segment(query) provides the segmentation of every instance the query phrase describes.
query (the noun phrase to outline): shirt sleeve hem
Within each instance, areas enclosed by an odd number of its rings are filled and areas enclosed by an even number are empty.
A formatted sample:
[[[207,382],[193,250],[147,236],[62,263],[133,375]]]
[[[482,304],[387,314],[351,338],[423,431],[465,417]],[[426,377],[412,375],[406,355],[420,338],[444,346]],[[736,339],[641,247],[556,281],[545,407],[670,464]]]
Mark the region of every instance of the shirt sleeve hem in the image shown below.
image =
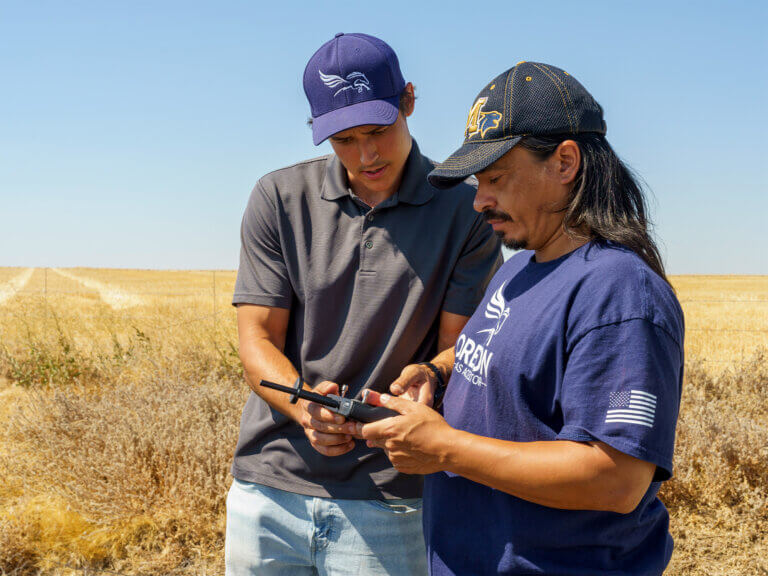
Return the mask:
[[[673,467],[671,459],[655,451],[649,449],[639,444],[620,437],[613,437],[602,434],[597,434],[587,429],[572,425],[565,425],[557,436],[555,440],[568,440],[580,442],[597,441],[604,443],[621,452],[639,459],[657,465],[657,470],[652,481],[666,481],[672,477]]]
[[[238,293],[236,292],[233,297],[232,303],[233,307],[239,304],[250,304],[266,306],[289,309],[291,302],[291,296],[244,293]]]
[[[445,301],[442,306],[442,311],[448,312],[454,314],[470,317],[473,315],[480,302],[479,300],[474,306],[465,302],[454,302]]]

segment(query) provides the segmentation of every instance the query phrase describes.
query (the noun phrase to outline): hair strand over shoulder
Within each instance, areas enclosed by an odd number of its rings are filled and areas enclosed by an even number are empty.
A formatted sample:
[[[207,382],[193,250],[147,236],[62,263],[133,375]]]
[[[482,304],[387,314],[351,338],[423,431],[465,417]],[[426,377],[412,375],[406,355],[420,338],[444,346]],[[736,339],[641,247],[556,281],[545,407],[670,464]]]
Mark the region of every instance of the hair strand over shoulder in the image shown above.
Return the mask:
[[[648,216],[647,203],[643,189],[635,175],[620,159],[602,134],[585,134],[522,138],[520,145],[542,159],[549,157],[564,140],[574,140],[581,150],[582,159],[565,212],[563,224],[567,233],[575,237],[585,237],[599,243],[611,242],[622,245],[636,253],[651,269],[668,283],[660,253],[650,231],[651,223]]]

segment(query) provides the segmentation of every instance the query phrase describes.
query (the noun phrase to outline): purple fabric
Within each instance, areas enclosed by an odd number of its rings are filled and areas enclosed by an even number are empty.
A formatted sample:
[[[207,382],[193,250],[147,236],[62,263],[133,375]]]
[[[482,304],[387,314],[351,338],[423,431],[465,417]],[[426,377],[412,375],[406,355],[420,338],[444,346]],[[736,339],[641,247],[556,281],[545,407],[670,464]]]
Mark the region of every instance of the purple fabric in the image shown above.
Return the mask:
[[[384,42],[374,37],[363,34],[338,34],[333,39],[326,43],[312,56],[305,69],[303,81],[305,93],[310,104],[313,121],[313,141],[317,145],[333,134],[353,127],[368,124],[384,125],[393,123],[397,117],[398,99],[405,85],[397,57],[392,49]]]
[[[673,545],[668,529],[669,514],[657,496],[661,481],[671,477],[674,440],[682,386],[684,359],[684,319],[679,303],[670,286],[629,249],[616,244],[591,242],[557,259],[539,263],[531,250],[518,253],[507,261],[490,282],[484,298],[456,341],[454,366],[443,403],[445,418],[452,427],[474,434],[513,442],[598,441],[657,467],[655,477],[637,508],[629,514],[588,510],[567,510],[536,504],[446,471],[426,476],[424,490],[424,527],[432,576],[479,574],[585,576],[660,576],[669,561]]]
[[[398,106],[399,96],[383,100],[377,100],[362,102],[334,110],[323,115],[313,119],[313,141],[316,146],[332,135],[356,126],[372,124],[377,125],[390,125],[396,121],[398,114]]]

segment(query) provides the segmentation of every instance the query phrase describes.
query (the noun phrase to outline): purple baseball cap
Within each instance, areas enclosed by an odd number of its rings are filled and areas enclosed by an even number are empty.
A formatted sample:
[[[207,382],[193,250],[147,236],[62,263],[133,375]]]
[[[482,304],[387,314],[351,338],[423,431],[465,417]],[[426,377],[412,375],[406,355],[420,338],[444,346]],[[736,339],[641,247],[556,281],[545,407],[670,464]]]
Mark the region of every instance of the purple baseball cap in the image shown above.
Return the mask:
[[[310,59],[305,69],[303,80],[304,90],[311,106],[313,141],[316,146],[334,134],[361,125],[389,125],[395,122],[398,116],[399,99],[405,85],[397,57],[391,47],[381,40],[369,35],[358,33],[348,34],[338,33],[333,39],[325,43]]]

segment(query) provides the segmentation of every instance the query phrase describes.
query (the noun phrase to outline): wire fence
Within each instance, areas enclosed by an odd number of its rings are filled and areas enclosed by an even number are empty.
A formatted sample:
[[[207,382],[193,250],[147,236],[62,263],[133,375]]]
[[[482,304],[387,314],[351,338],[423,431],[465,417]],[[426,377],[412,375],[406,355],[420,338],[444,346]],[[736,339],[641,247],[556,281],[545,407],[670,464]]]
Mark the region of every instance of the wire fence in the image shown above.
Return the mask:
[[[61,303],[56,300],[56,296],[75,297],[100,300],[104,305],[96,313],[83,313],[79,311],[72,313],[80,321],[112,321],[118,315],[121,320],[157,333],[211,320],[214,332],[219,328],[219,318],[227,314],[235,315],[228,303],[224,305],[216,300],[225,295],[216,283],[223,281],[216,271],[204,272],[193,271],[198,275],[210,275],[210,285],[205,281],[194,282],[199,286],[194,288],[162,290],[154,289],[137,289],[136,284],[144,284],[148,282],[136,281],[118,283],[93,279],[85,276],[77,277],[69,272],[64,275],[53,269],[37,269],[42,275],[42,287],[32,289],[26,285],[15,287],[12,281],[0,282],[0,287],[6,286],[4,291],[0,288],[0,318],[26,316],[28,311],[9,306],[14,297],[23,300],[39,298],[47,318],[51,313],[61,317],[64,311],[56,309]],[[156,306],[166,297],[171,304],[174,299],[193,298],[201,304],[210,299],[210,312],[194,315],[181,321],[159,322],[152,318],[132,312],[149,304],[144,302],[147,296],[154,298],[150,305]],[[77,289],[54,287],[50,277],[62,278],[69,283],[81,283]],[[162,274],[190,276],[190,271],[174,272],[156,272]],[[165,278],[163,284],[169,283],[173,278]],[[188,278],[179,278],[180,282],[189,282]],[[115,304],[109,305],[110,295]]]
[[[63,273],[55,269],[43,268],[34,270],[42,274],[42,283],[38,278],[37,287],[28,287],[29,277],[24,285],[14,287],[11,281],[0,281],[0,317],[19,316],[22,312],[8,305],[13,298],[41,298],[45,310],[55,314],[59,296],[84,298],[103,301],[104,305],[98,312],[74,313],[79,320],[94,321],[113,321],[116,315],[122,320],[158,333],[209,321],[215,332],[219,327],[220,318],[227,314],[234,318],[234,311],[225,297],[229,295],[217,283],[231,283],[227,276],[234,280],[234,272],[217,275],[217,271],[178,271],[160,272],[148,271],[147,275],[164,274],[163,284],[173,283],[173,275],[178,275],[178,283],[190,283],[190,275],[201,277],[194,288],[147,289],[141,286],[158,280],[146,279],[117,280],[102,276],[98,280],[84,275],[80,276],[69,271]],[[191,297],[197,300],[196,309],[209,298],[209,311],[180,321],[160,322],[133,312],[146,305],[157,306],[166,297],[169,304],[178,299],[180,305],[186,304],[183,300]],[[723,304],[755,307],[755,313],[768,312],[768,298],[683,298],[678,301],[685,307],[689,305],[718,305]],[[687,327],[685,333],[725,335],[754,335],[761,339],[768,331],[768,321],[765,326],[758,328],[706,327]],[[129,301],[133,296],[143,301],[148,297],[153,298],[151,303],[120,304],[120,296]],[[702,359],[708,364],[731,364],[733,360]],[[111,308],[105,295],[112,295],[119,303]],[[61,281],[71,284],[80,284],[76,287],[56,287]],[[135,271],[125,271],[126,275],[135,275]],[[114,275],[119,276],[122,271],[113,271]],[[741,359],[745,358],[745,350],[742,350]]]

